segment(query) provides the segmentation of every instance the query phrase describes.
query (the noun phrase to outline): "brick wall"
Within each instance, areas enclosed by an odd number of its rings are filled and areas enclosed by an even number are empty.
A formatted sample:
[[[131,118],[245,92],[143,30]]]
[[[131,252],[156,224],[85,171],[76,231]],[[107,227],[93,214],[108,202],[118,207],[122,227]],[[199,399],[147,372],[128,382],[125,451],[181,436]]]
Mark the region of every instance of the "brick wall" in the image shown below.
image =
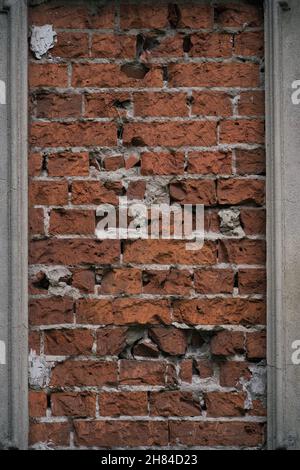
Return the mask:
[[[263,39],[263,15],[260,1],[169,3],[140,1],[137,5],[115,2],[50,1],[30,9],[30,23],[35,26],[52,25],[57,35],[56,45],[38,61],[31,52],[30,65],[30,235],[30,409],[31,423],[30,444],[36,447],[161,447],[208,447],[261,448],[264,444],[265,406],[265,265]],[[202,251],[186,251],[185,242],[172,240],[100,241],[95,238],[96,208],[101,203],[117,204],[120,194],[131,199],[197,204],[205,204],[206,241]]]

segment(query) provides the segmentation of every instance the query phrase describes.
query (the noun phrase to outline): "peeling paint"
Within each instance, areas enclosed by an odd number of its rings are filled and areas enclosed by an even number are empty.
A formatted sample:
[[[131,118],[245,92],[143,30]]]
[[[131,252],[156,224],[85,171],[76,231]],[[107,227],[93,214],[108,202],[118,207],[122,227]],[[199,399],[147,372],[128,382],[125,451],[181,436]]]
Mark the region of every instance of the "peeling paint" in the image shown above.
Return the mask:
[[[46,361],[44,357],[38,356],[35,351],[31,350],[29,357],[29,381],[31,386],[40,388],[45,387],[49,385],[50,379],[51,364]]]
[[[53,25],[46,25],[42,26],[32,26],[31,31],[31,37],[30,46],[32,51],[37,59],[41,59],[48,51],[54,47],[56,40],[57,33],[53,29]]]
[[[235,208],[231,209],[225,209],[218,212],[220,219],[220,232],[228,236],[239,237],[245,237],[245,232],[241,226],[240,219],[240,210]]]

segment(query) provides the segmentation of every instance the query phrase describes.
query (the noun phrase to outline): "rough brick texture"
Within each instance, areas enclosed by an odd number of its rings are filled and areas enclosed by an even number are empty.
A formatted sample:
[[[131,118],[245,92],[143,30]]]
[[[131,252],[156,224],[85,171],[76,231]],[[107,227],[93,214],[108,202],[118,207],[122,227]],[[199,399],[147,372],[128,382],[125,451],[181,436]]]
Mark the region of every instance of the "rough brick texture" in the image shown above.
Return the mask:
[[[31,421],[30,445],[36,448],[127,448],[152,447],[263,448],[265,440],[265,309],[265,186],[263,48],[263,2],[255,1],[138,1],[50,1],[29,8],[30,25],[52,25],[57,33],[56,45],[39,61],[30,53],[30,147],[29,163],[30,185],[30,355],[31,369],[30,413]],[[201,251],[186,251],[185,241],[173,240],[96,240],[97,206],[103,203],[118,205],[118,197],[126,195],[130,199],[161,201],[182,204],[205,204],[206,241]],[[225,225],[224,209],[238,215],[238,231]]]

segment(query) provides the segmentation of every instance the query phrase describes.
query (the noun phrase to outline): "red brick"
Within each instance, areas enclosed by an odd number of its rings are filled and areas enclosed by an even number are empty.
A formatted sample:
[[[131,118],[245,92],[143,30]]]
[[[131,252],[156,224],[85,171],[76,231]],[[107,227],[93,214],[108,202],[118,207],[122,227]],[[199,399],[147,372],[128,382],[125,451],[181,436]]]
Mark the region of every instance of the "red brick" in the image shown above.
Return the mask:
[[[45,93],[41,93],[37,95],[37,118],[63,118],[80,117],[81,113],[82,101],[82,96],[78,94],[61,94]]]
[[[187,98],[185,93],[176,93],[154,92],[145,92],[141,93],[134,93],[134,112],[135,116],[140,116],[144,117],[151,116],[187,116],[188,114]]]
[[[261,240],[228,240],[220,241],[219,258],[219,262],[238,264],[265,264],[266,254],[266,249],[265,242]]]
[[[69,360],[58,364],[52,370],[52,375],[50,385],[54,387],[70,387],[74,386],[78,387],[83,386],[105,386],[103,385],[111,386],[117,384],[117,363],[113,362],[93,361],[73,361]]]
[[[50,233],[55,235],[64,234],[68,234],[93,235],[95,231],[95,212],[91,210],[70,210],[61,209],[57,210],[52,210],[50,214]]]
[[[218,198],[219,203],[227,205],[229,204],[233,204],[254,203],[259,205],[263,205],[265,201],[265,183],[263,180],[251,179],[224,179],[218,181],[218,186],[217,190]]]
[[[38,331],[31,331],[29,332],[28,345],[28,350],[29,352],[33,351],[38,355],[40,355],[40,332]]]
[[[173,36],[158,37],[149,35],[146,36],[146,40],[156,41],[155,47],[150,50],[146,50],[146,59],[150,61],[153,58],[157,59],[158,58],[166,58],[183,57],[184,53],[183,46],[184,34],[180,33]],[[143,59],[143,53],[141,57]]]
[[[123,268],[119,269],[111,269],[104,272],[101,281],[101,286],[98,291],[103,294],[130,294],[132,295],[141,293],[142,289],[142,280],[141,271],[137,269],[131,268]]]
[[[29,391],[29,416],[32,418],[40,417],[44,417],[46,416],[47,406],[47,396],[45,392],[41,392]]]
[[[191,35],[191,39],[192,47],[189,53],[192,57],[214,57],[218,58],[221,57],[227,58],[232,56],[233,44],[232,34],[220,33],[195,33]]]
[[[106,157],[103,162],[104,167],[106,171],[116,171],[122,168],[124,168],[125,164],[124,157],[122,156],[114,156],[112,157]]]
[[[244,362],[237,362],[232,361],[228,362],[224,362],[220,367],[220,385],[224,387],[234,387],[241,388],[241,383],[245,381],[249,381],[251,378],[251,373],[248,367],[248,364]]]
[[[75,87],[98,87],[102,88],[131,87],[161,87],[163,83],[162,69],[153,66],[151,70],[148,71],[143,79],[133,78],[125,74],[126,69],[118,64],[104,64],[86,63],[84,64],[76,64],[73,66],[72,85]]]
[[[64,265],[75,264],[108,264],[119,261],[120,253],[120,242],[117,240],[103,240],[103,241],[83,239],[52,239],[48,240],[38,240],[31,243],[30,250],[30,264],[60,264]]]
[[[230,324],[253,325],[265,323],[265,306],[264,302],[257,300],[250,300],[235,298],[217,298],[215,299],[204,299],[178,300],[174,301],[173,309],[174,307],[173,319],[177,322],[192,325],[219,325]]]
[[[186,246],[185,242],[169,240],[139,240],[132,242],[128,242],[125,244],[124,257],[124,263],[151,264],[196,264],[211,265],[216,262],[216,245],[212,242],[208,241],[201,250],[191,251],[186,250]]]
[[[121,29],[138,29],[142,28],[157,29],[166,27],[168,23],[167,19],[168,13],[167,5],[163,4],[152,5],[142,4],[136,4],[134,5],[125,3],[121,5]]]
[[[166,417],[173,416],[198,416],[201,414],[200,403],[200,399],[195,395],[191,392],[168,391],[164,392],[150,392],[150,414],[154,416],[162,416]]]
[[[71,428],[69,422],[64,422],[60,423],[30,423],[29,444],[33,445],[40,443],[46,444],[50,446],[68,446],[70,443],[70,434]]]
[[[63,205],[67,204],[68,200],[68,185],[67,181],[31,181],[29,188],[29,198],[31,205]]]
[[[98,29],[103,28],[114,28],[114,23],[115,9],[114,5],[110,3],[104,6],[98,6],[92,9],[89,9],[89,5],[82,1],[79,5],[68,5],[51,2],[51,4],[38,5],[30,9],[29,14],[29,19],[32,24],[36,25],[53,24],[57,28],[83,29],[88,28],[94,28]]]
[[[265,96],[263,91],[252,91],[250,92],[244,92],[240,94],[239,104],[238,102],[239,115],[252,116],[264,116],[265,112]]]
[[[212,354],[220,356],[228,356],[236,354],[240,354],[244,353],[245,349],[245,338],[243,333],[239,332],[229,331],[225,330],[217,333],[211,340],[211,350]]]
[[[189,271],[185,270],[169,269],[171,270],[143,271],[143,293],[148,294],[177,295],[179,291],[181,295],[189,295],[191,291],[192,287],[192,277]]]
[[[61,153],[49,154],[47,157],[47,163],[48,173],[50,177],[75,176],[89,176],[89,156],[87,152],[76,153],[68,152],[59,152]]]
[[[104,447],[110,449],[116,447],[167,446],[168,442],[168,423],[161,421],[115,421],[81,421],[79,420],[74,422],[75,432],[75,445]]]
[[[141,156],[141,174],[146,176],[157,175],[174,175],[183,174],[184,170],[184,159],[185,161],[184,153],[176,152],[168,152],[170,153],[162,152],[155,153],[153,152],[143,152]]]
[[[43,157],[41,153],[30,153],[28,161],[28,174],[30,177],[39,176],[41,175],[43,164]]]
[[[181,381],[185,382],[186,383],[192,383],[193,373],[193,361],[190,359],[186,359],[180,362],[180,370],[179,374]]]
[[[45,231],[44,226],[44,210],[42,209],[38,209],[30,208],[29,211],[29,229],[30,235],[44,235]]]
[[[123,105],[126,109],[126,103],[131,103],[130,95],[127,93],[95,93],[91,94],[85,94],[85,116],[90,118],[111,117],[118,117],[124,114],[126,117],[127,110],[119,106]]]
[[[204,397],[207,410],[207,415],[210,417],[237,417],[245,415],[246,410],[245,409],[246,393],[235,393],[213,392],[209,392],[204,395]]]
[[[203,174],[224,175],[232,173],[232,157],[231,152],[190,152],[189,155],[188,165],[187,172],[193,174]]]
[[[234,54],[240,56],[254,56],[263,57],[264,53],[264,32],[243,32],[235,35],[234,50]]]
[[[79,289],[81,292],[86,293],[94,293],[95,287],[95,273],[93,269],[81,269],[80,268],[72,270],[72,285],[75,289]]]
[[[173,356],[180,355],[184,355],[186,351],[187,347],[187,336],[184,330],[173,328],[156,327],[149,330],[149,335],[152,340],[156,343],[161,351],[169,355]]]
[[[240,3],[236,2],[232,2],[224,5],[218,5],[215,9],[215,15],[217,22],[220,26],[227,27],[259,27],[263,25],[263,12],[262,5],[256,3],[252,5],[248,2],[244,2]]]
[[[263,144],[265,141],[265,132],[264,121],[258,120],[236,120],[232,121],[225,121],[220,124],[220,138],[222,143],[240,143],[259,144]]]
[[[30,301],[29,308],[29,319],[31,325],[49,325],[54,324],[73,323],[73,303],[72,299],[55,297],[55,298],[34,299]]]
[[[120,365],[120,383],[123,385],[165,385],[166,363],[159,361],[143,361],[125,360],[121,360]]]
[[[192,114],[196,115],[205,116],[221,116],[228,117],[232,115],[232,103],[230,95],[222,92],[202,92],[204,91],[196,92],[194,90],[192,97]]]
[[[190,146],[211,146],[216,145],[216,122],[192,121],[186,122],[155,122],[149,123],[145,122],[139,123],[133,123],[133,122],[125,124],[123,136],[124,145],[131,146],[166,146],[177,147],[189,145]]]
[[[200,359],[195,361],[195,367],[198,372],[201,379],[206,379],[212,377],[214,373],[213,368],[213,362],[207,359]]]
[[[256,87],[260,85],[259,66],[256,64],[232,63],[190,63],[186,64],[169,64],[169,85],[175,87]]]
[[[213,27],[213,10],[210,6],[195,4],[197,3],[185,3],[179,6],[180,10],[180,16],[178,26],[179,28],[204,29],[209,29]]]
[[[74,205],[93,204],[97,205],[100,204],[112,204],[117,205],[119,201],[118,196],[121,195],[122,184],[118,182],[112,185],[110,182],[103,182],[94,180],[90,181],[85,180],[83,181],[74,181],[72,184],[72,201]]]
[[[87,146],[114,146],[117,142],[117,131],[115,123],[89,122],[37,122],[32,123],[31,130],[30,143],[35,146],[44,147],[58,147],[62,146],[66,147]]]
[[[266,357],[266,332],[264,331],[260,331],[262,332],[248,333],[246,336],[246,340],[247,358],[250,360],[254,360],[265,359]]]
[[[91,332],[87,330],[54,330],[45,332],[45,354],[49,355],[58,356],[63,356],[86,355],[91,354],[94,340]]]
[[[55,393],[51,394],[51,398],[52,412],[53,416],[60,416],[85,417],[94,417],[96,410],[96,397],[94,394],[85,392],[77,393],[66,392],[62,393]]]
[[[38,64],[30,64],[29,69],[29,83],[30,87],[68,87],[68,70],[66,65],[60,64]]]
[[[240,215],[241,220],[244,230],[247,235],[265,234],[266,230],[266,211],[263,209],[254,209],[248,208],[250,209],[242,208]]]
[[[167,300],[149,300],[129,299],[125,298],[123,299],[117,299],[113,301],[107,300],[82,299],[77,302],[76,310],[77,314],[77,321],[80,323],[88,323],[102,325],[106,325],[113,324],[118,325],[141,324],[171,324],[169,305]]]
[[[104,34],[94,34],[92,38],[92,57],[101,58],[113,58],[126,59],[135,57],[136,47],[136,40],[135,36],[131,36],[112,34],[102,33]]]
[[[116,393],[106,392],[102,392],[99,396],[99,410],[101,416],[109,416],[113,417],[124,416],[139,416],[148,415],[148,401],[147,392],[120,392]]]
[[[127,190],[127,198],[130,200],[143,200],[145,196],[146,186],[146,181],[140,180],[142,181],[133,181],[129,182]]]
[[[253,400],[252,403],[252,409],[248,411],[249,416],[253,416],[266,417],[267,415],[267,411],[266,407],[262,401],[260,400]]]
[[[51,56],[55,57],[66,58],[85,58],[89,56],[89,39],[88,34],[84,33],[65,32],[63,33],[58,33],[57,38],[57,42],[55,45],[54,49],[51,50]]]
[[[195,271],[194,278],[195,290],[201,294],[205,294],[232,293],[234,285],[234,271],[227,269],[209,269],[203,270]]]
[[[236,168],[238,173],[242,175],[253,174],[264,174],[266,169],[266,162],[265,153],[264,149],[257,149],[255,150],[236,150]]]
[[[217,446],[231,446],[256,447],[264,443],[264,423],[231,422],[204,422],[172,421],[169,423],[170,431],[170,441],[171,445],[197,446],[206,446],[210,447]]]
[[[238,286],[240,295],[251,294],[262,294],[262,295],[266,294],[266,271],[263,269],[241,269],[238,273]]]
[[[97,355],[104,356],[109,356],[113,355],[113,356],[121,354],[126,347],[126,342],[128,329],[124,327],[119,328],[113,327],[105,327],[107,328],[102,328],[97,331]]]

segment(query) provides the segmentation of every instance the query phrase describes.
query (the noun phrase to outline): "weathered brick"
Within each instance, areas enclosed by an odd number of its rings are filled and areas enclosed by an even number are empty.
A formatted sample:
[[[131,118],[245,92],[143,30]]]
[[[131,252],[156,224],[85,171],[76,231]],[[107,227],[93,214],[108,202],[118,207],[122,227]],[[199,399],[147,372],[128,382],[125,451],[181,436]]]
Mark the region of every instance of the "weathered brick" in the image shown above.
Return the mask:
[[[89,39],[88,34],[84,33],[66,32],[60,32],[57,36],[57,42],[54,47],[51,51],[51,56],[56,57],[77,59],[75,58],[85,58],[89,56]]]
[[[248,92],[244,92],[240,94],[238,105],[239,115],[252,116],[264,116],[265,112],[265,95],[263,91],[252,91]]]
[[[249,4],[249,2],[231,2],[231,3],[222,5],[218,5],[215,9],[215,17],[216,21],[220,26],[227,27],[259,27],[263,25],[263,10],[262,6],[258,1],[253,4]]]
[[[229,269],[208,269],[204,270],[195,271],[194,278],[195,290],[201,294],[205,294],[232,293],[234,284],[234,272]]]
[[[37,106],[37,118],[63,118],[80,117],[81,113],[82,103],[82,96],[78,94],[65,94],[43,93],[39,93],[36,98]]]
[[[28,175],[31,177],[37,176],[41,176],[42,169],[43,165],[43,158],[42,154],[38,152],[34,153],[33,152],[29,154],[28,165]]]
[[[266,230],[266,211],[263,209],[252,209],[242,208],[240,215],[241,221],[243,225],[244,230],[247,235],[265,234]]]
[[[182,300],[174,301],[174,312],[173,316],[174,320],[180,323],[185,323],[191,325],[211,325],[234,324],[252,325],[265,323],[265,306],[264,302],[257,300],[250,300],[235,298],[217,298],[215,299],[206,299]]]
[[[39,64],[35,63],[29,65],[29,83],[30,87],[68,87],[68,70],[66,65],[62,64]]]
[[[208,180],[195,180],[189,179],[187,180],[182,180],[170,184],[170,195],[172,200],[181,204],[203,204],[207,206],[214,205],[216,202],[216,185],[214,180],[206,179]]]
[[[142,289],[142,280],[141,271],[137,269],[131,268],[123,268],[119,269],[110,269],[104,272],[102,276],[99,292],[103,294],[130,294],[132,295],[141,293]]]
[[[187,116],[188,112],[187,99],[186,94],[182,93],[149,92],[145,92],[141,93],[134,93],[134,112],[135,116],[140,116],[144,117],[153,116]]]
[[[204,395],[204,397],[207,410],[207,415],[210,417],[237,417],[245,415],[246,411],[245,409],[246,403],[246,394],[241,392],[237,393],[211,392],[209,392]]]
[[[149,270],[143,272],[143,293],[148,294],[160,294],[177,295],[179,291],[181,295],[189,295],[191,291],[192,287],[192,277],[189,271],[183,270],[171,269],[167,271],[163,270]]]
[[[113,146],[117,144],[117,129],[115,123],[91,122],[36,122],[31,125],[30,143],[35,146],[44,147],[58,147],[62,146],[66,147],[87,146]]]
[[[168,423],[161,421],[123,421],[83,421],[77,420],[74,422],[75,432],[75,441],[76,445],[104,447],[110,449],[114,447],[134,447],[145,446],[149,447],[154,446],[166,446],[168,443]]]
[[[33,445],[39,443],[47,444],[50,446],[68,446],[70,443],[70,434],[71,428],[68,422],[56,423],[30,423],[29,444]]]
[[[248,333],[246,336],[246,340],[247,358],[250,360],[254,360],[265,359],[266,357],[266,334],[265,330],[260,332]]]
[[[187,336],[184,330],[173,328],[156,327],[149,330],[149,335],[152,340],[156,343],[161,351],[172,356],[181,355],[185,354],[187,347]]]
[[[50,214],[50,233],[55,235],[60,234],[68,234],[93,235],[95,231],[95,212],[91,210],[71,210],[60,209],[56,210],[52,210]]]
[[[49,239],[47,240],[38,240],[31,243],[30,248],[29,256],[31,264],[60,264],[64,265],[75,264],[109,264],[118,261],[120,256],[120,242],[117,240],[106,240],[102,241],[85,239]],[[74,259],[74,253],[76,253],[76,257]]]
[[[119,201],[118,196],[121,195],[122,185],[121,183],[112,184],[109,182],[104,182],[92,180],[92,181],[85,180],[81,181],[74,181],[72,184],[72,201],[74,205],[93,204],[97,205],[102,204],[112,204],[117,205]]]
[[[31,300],[29,306],[29,321],[31,325],[49,325],[54,324],[73,323],[73,302],[70,298],[65,298],[53,297],[55,298],[33,299]]]
[[[128,3],[123,3],[125,4],[121,4],[121,28],[124,29],[147,28],[151,29],[153,28],[157,29],[161,28],[165,28],[167,25],[168,10],[166,4],[149,5],[147,4],[137,4],[133,5]]]
[[[46,416],[47,406],[47,396],[45,392],[43,391],[29,391],[29,415],[31,418],[44,417]]]
[[[258,120],[243,120],[225,121],[220,124],[220,139],[222,143],[236,143],[263,144],[265,141],[265,132],[264,121],[256,119]]]
[[[191,392],[168,391],[164,392],[150,392],[150,414],[156,416],[163,416],[167,417],[172,416],[198,416],[201,414],[200,401],[198,397]]]
[[[87,330],[81,330],[77,329],[75,330],[52,330],[45,332],[44,340],[45,350],[45,354],[49,355],[58,356],[64,356],[87,355],[91,354],[94,340],[91,332]]]
[[[108,118],[117,117],[121,115],[126,115],[126,106],[131,103],[131,99],[129,93],[113,93],[85,93],[85,116],[89,118],[95,118],[106,117]]]
[[[176,175],[183,174],[184,170],[184,159],[185,161],[184,153],[178,152],[156,152],[158,153],[150,152],[143,152],[141,158],[141,174],[146,176],[155,175]]]
[[[242,388],[242,382],[251,380],[251,373],[248,366],[248,363],[243,362],[239,362],[229,361],[230,362],[225,362],[221,364],[220,369],[220,385],[224,387],[233,387]]]
[[[75,289],[79,289],[81,292],[86,293],[94,293],[95,287],[95,273],[93,269],[86,269],[76,268],[72,270],[72,285]]]
[[[245,240],[226,240],[220,241],[219,248],[219,261],[221,262],[237,264],[265,264],[266,254],[266,248],[264,240]]]
[[[29,211],[29,231],[30,235],[44,235],[45,231],[44,226],[44,210],[40,208],[38,209],[30,208]]]
[[[211,350],[212,354],[220,356],[228,356],[236,354],[240,354],[244,353],[245,349],[245,337],[242,332],[226,331],[226,330],[217,333],[211,340]]]
[[[89,176],[89,156],[87,152],[75,152],[77,153],[69,152],[59,152],[61,153],[47,154],[47,163],[48,173],[50,177],[75,176]]]
[[[74,386],[78,387],[83,386],[101,386],[105,385],[109,386],[116,385],[117,381],[117,365],[115,362],[93,361],[75,361],[69,360],[62,363],[57,364],[52,371],[52,375],[50,385],[54,387],[70,387]]]
[[[236,168],[238,173],[242,175],[253,174],[264,174],[266,168],[265,153],[264,149],[258,149],[254,150],[236,150]]]
[[[113,58],[126,59],[135,57],[136,47],[136,40],[135,36],[131,36],[112,34],[102,33],[104,34],[94,34],[92,38],[92,56],[98,58]]]
[[[260,85],[259,67],[257,64],[235,63],[191,63],[187,64],[173,64],[169,65],[169,84],[174,87],[256,87]]]
[[[67,392],[61,393],[51,393],[51,404],[52,412],[53,416],[70,416],[78,418],[89,417],[94,417],[96,412],[96,398],[95,394],[90,393],[86,392],[77,393]]]
[[[234,49],[234,53],[239,56],[255,56],[262,57],[264,54],[264,32],[260,31],[258,32],[243,32],[236,35],[235,36]]]
[[[263,269],[241,269],[238,273],[238,286],[240,295],[251,294],[262,294],[262,295],[266,294],[266,271]]]
[[[192,46],[189,54],[193,57],[215,57],[217,58],[222,57],[227,58],[232,56],[233,44],[232,34],[220,33],[195,33],[190,36]]]
[[[155,122],[149,123],[145,122],[139,123],[133,123],[133,122],[125,124],[123,136],[124,145],[131,146],[164,146],[179,147],[188,145],[191,146],[211,146],[216,145],[216,122],[196,121],[189,121],[187,122]]]
[[[192,95],[191,106],[193,115],[208,116],[221,116],[228,117],[232,115],[232,103],[230,95],[222,92],[196,92],[194,91]]]
[[[254,203],[259,205],[263,205],[265,201],[265,183],[263,180],[253,179],[223,179],[218,181],[217,193],[218,195],[218,200],[220,204],[224,204],[226,205],[231,204]]]
[[[149,264],[192,264],[211,265],[216,262],[216,247],[214,243],[209,241],[205,243],[203,248],[200,250],[190,251],[186,250],[186,246],[185,242],[169,240],[138,240],[133,242],[127,242],[125,245],[124,256],[124,260],[126,263]]]
[[[127,343],[126,342],[128,329],[124,327],[105,327],[107,328],[102,328],[97,331],[97,355],[104,356],[119,355],[125,348]]]
[[[83,299],[78,301],[76,306],[77,320],[80,323],[87,323],[103,325],[108,325],[113,324],[118,325],[141,324],[171,324],[169,304],[167,300],[151,300],[129,299],[117,299],[113,301],[107,300],[103,300]]]
[[[31,205],[63,205],[67,204],[68,200],[68,185],[67,181],[31,181],[29,188],[29,200]]]
[[[121,360],[120,365],[120,383],[124,385],[165,385],[166,363],[161,361],[143,361],[125,360]]]
[[[99,407],[101,416],[109,416],[113,417],[122,416],[139,416],[148,415],[148,401],[147,392],[120,392],[116,393],[106,392],[102,392],[99,396]]]

